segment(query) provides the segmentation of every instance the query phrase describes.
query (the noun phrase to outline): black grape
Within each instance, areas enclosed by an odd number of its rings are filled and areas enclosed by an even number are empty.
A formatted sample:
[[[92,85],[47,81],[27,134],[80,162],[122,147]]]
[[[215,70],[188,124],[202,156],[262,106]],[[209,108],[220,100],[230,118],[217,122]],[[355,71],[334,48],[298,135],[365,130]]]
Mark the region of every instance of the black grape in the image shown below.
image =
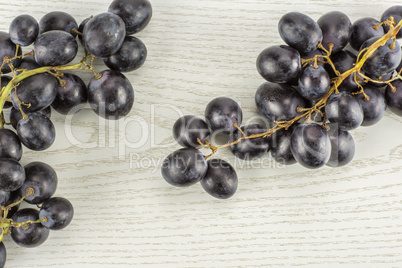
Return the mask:
[[[78,26],[76,21],[72,16],[65,12],[57,11],[52,11],[54,12],[50,12],[43,16],[39,22],[40,34],[50,31],[55,30],[65,31],[65,32],[69,33],[75,37],[77,33],[71,33],[72,29],[78,29]]]
[[[55,139],[55,129],[53,124],[48,117],[40,113],[32,113],[28,115],[28,119],[24,120],[20,120],[17,125],[17,132],[20,139],[22,143],[28,148],[32,150],[39,151],[45,150],[50,147],[53,143]]]
[[[349,42],[352,48],[358,51],[359,51],[362,44],[369,39],[373,37],[379,36],[383,36],[384,34],[384,28],[380,25],[377,30],[372,27],[381,23],[377,20],[369,17],[365,17],[358,20],[353,23],[351,36]]]
[[[7,254],[6,251],[6,249],[3,242],[0,242],[0,268],[3,268],[5,266]]]
[[[210,131],[206,122],[200,118],[195,116],[189,115],[185,115],[187,116],[180,117],[175,123],[173,127],[173,136],[176,141],[182,146],[187,147],[196,147],[200,146],[198,139],[203,143],[210,137]]]
[[[21,73],[22,72],[22,69],[29,70],[31,70],[36,69],[41,67],[36,61],[34,57],[29,55],[28,56],[24,56],[21,60],[19,67],[17,68],[21,70],[21,71],[16,71],[16,73],[17,75]]]
[[[251,160],[252,159],[261,157],[269,151],[269,145],[270,139],[267,137],[258,137],[260,138],[246,139],[242,140],[234,145],[229,147],[233,154],[237,157],[241,159]],[[242,126],[241,129],[246,136],[264,133],[268,130],[264,126],[257,124],[252,124],[250,125]],[[237,128],[232,134],[229,142],[231,143],[241,138],[242,134]]]
[[[336,53],[342,50],[348,43],[351,35],[352,25],[350,20],[347,15],[341,12],[337,11],[333,11],[325,14],[320,17],[317,22],[320,27],[322,31],[323,37],[322,44],[325,49],[329,50],[329,43],[333,43],[332,53]]]
[[[0,159],[0,189],[7,191],[14,191],[20,188],[23,184],[26,178],[26,175],[23,168],[22,167],[17,161],[10,159]]]
[[[390,83],[396,88],[396,92],[392,92],[392,88],[389,86],[386,87],[385,94],[385,98],[388,106],[391,111],[397,115],[402,116],[402,81],[400,80],[396,80]]]
[[[11,40],[16,44],[23,46],[27,46],[33,43],[37,37],[39,32],[39,27],[38,23],[35,18],[29,15],[23,14],[25,15],[20,15],[13,19],[9,27],[9,32]]]
[[[11,192],[3,190],[4,189],[0,189],[0,206],[4,206],[5,207],[7,203],[8,199],[9,200]]]
[[[17,129],[17,125],[18,123],[22,118],[22,116],[21,112],[13,107],[12,107],[10,111],[10,122],[12,126],[16,129]],[[44,115],[49,118],[50,118],[51,114],[51,111],[50,106],[49,106],[35,113],[39,113]]]
[[[369,85],[365,85],[364,90],[365,94],[369,96],[369,100],[366,101],[363,94],[354,95],[361,106],[363,110],[363,119],[362,126],[370,126],[375,124],[381,120],[386,110],[387,106],[384,96],[378,88]]]
[[[191,148],[185,148],[175,151],[167,156],[163,162],[161,171],[163,177],[169,184],[180,187],[192,185],[200,181],[204,177],[206,173],[208,168],[207,163],[202,153],[198,150]]]
[[[281,129],[275,132],[271,137],[271,154],[275,161],[286,165],[290,165],[296,163],[296,159],[295,159],[291,150],[291,136],[294,128],[292,127],[287,130],[283,129]]]
[[[22,148],[21,143],[19,138],[12,130],[6,129],[0,129],[0,159],[11,159],[17,161],[21,160],[22,154]]]
[[[81,22],[78,28],[78,31],[81,33],[83,33],[84,28],[86,24],[91,18],[89,17],[87,18]],[[83,42],[82,35],[78,35],[78,37],[82,45],[84,45]]]
[[[100,79],[92,78],[88,86],[88,101],[91,107],[98,115],[107,119],[118,119],[126,115],[130,112],[134,102],[134,91],[130,81],[120,72],[112,70],[105,70],[99,73],[103,76]]]
[[[240,125],[242,121],[243,117],[242,111],[240,107],[237,102],[232,99],[225,97],[219,97],[210,101],[206,107],[205,111],[205,115],[206,121],[209,126],[213,131],[218,131],[227,134],[231,133],[235,129],[234,124]]]
[[[308,16],[304,14],[297,12],[291,12],[284,15],[279,21],[278,30],[279,28],[279,33],[283,40],[290,46],[296,49],[301,53],[308,53],[317,49],[317,44],[322,41],[322,32],[318,24],[312,19]]]
[[[372,79],[379,81],[386,81],[390,80],[393,76],[393,72],[379,76],[368,74],[364,74],[367,76]],[[386,83],[377,83],[370,81],[368,81],[368,84],[372,86],[374,86],[380,88],[386,86]]]
[[[229,198],[234,195],[237,189],[238,185],[238,178],[236,173],[233,167],[227,162],[221,159],[213,159],[208,161],[208,169],[205,177],[201,180],[201,184],[204,190],[208,193],[214,197],[221,199],[225,199]]]
[[[11,77],[4,75],[2,75],[1,78],[0,89],[1,89],[6,86],[7,86],[10,81],[11,81]],[[13,106],[12,104],[13,103],[6,100],[3,106],[4,110],[5,109],[9,108]]]
[[[354,67],[355,64],[357,60],[357,56],[355,55],[351,52],[347,50],[343,50],[333,55],[330,57],[335,67],[341,74],[345,72]],[[343,80],[338,89],[341,91],[346,91],[350,92],[358,87],[358,86],[355,81],[354,74],[351,74]],[[331,77],[336,77],[336,75],[333,69],[329,66],[327,66],[328,73],[329,73]],[[357,75],[357,78],[359,78],[359,75]]]
[[[324,55],[322,51],[321,53],[321,50],[317,49],[308,53],[302,54],[301,55],[302,59],[306,59],[304,60],[310,59],[315,57],[313,56],[320,55]],[[322,63],[318,61],[317,64],[320,66],[324,66],[324,63]],[[310,63],[309,66],[314,66],[314,61]],[[321,57],[317,58],[320,60],[323,60],[323,58]]]
[[[397,25],[397,23],[399,23],[402,18],[402,6],[400,5],[396,5],[389,8],[383,13],[381,17],[381,21],[383,22],[387,20],[392,16],[394,19]],[[398,38],[396,39],[402,38],[402,32],[400,31],[399,31],[396,37]],[[388,32],[389,30],[389,26],[385,25],[383,25],[385,32]]]
[[[321,66],[316,69],[312,66],[307,66],[303,71],[299,78],[297,90],[302,97],[309,100],[315,100],[320,99],[325,96],[330,88],[330,77],[327,71]]]
[[[256,63],[258,71],[263,78],[270,82],[277,83],[286,83],[294,81],[298,81],[297,80],[301,72],[301,58],[299,52],[295,49],[291,47],[283,45],[274,45],[276,46],[271,46],[262,51],[259,55]]]
[[[16,56],[16,46],[17,45],[12,42],[9,34],[5,32],[1,31],[0,32],[0,65],[2,65],[4,57],[7,56],[10,58],[12,58]],[[11,70],[8,64],[5,64],[1,70],[2,74],[4,74],[10,72]],[[18,58],[11,61],[12,64],[16,69],[19,65],[21,60],[22,59]],[[20,56],[22,53],[21,47],[19,47],[18,51],[17,56]]]
[[[343,166],[351,162],[354,156],[355,152],[355,143],[353,138],[351,134],[347,131],[338,128],[337,124],[328,124],[329,128],[328,135],[330,139],[331,143],[331,155],[327,164],[329,166],[334,167],[338,167]]]
[[[8,206],[15,203],[21,199],[20,195],[18,190],[15,191],[11,192],[10,191],[10,196],[8,200],[5,205],[6,206]],[[8,210],[7,218],[11,218],[18,210],[20,206],[20,204],[18,204],[10,208],[9,212]]]
[[[69,225],[73,218],[74,212],[73,206],[67,199],[60,197],[52,197],[44,202],[41,206],[39,213],[39,218],[42,219],[46,216],[47,220],[40,223],[47,228],[53,230],[60,230],[64,228]]]

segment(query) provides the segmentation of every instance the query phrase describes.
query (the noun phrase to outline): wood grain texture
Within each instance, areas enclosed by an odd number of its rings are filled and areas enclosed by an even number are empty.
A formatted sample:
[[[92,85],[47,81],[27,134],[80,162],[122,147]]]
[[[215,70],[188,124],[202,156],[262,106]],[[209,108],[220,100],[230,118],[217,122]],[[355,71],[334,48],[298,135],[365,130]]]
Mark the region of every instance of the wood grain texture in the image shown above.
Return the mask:
[[[227,201],[216,200],[205,193],[199,185],[183,189],[169,186],[160,175],[160,163],[166,155],[178,148],[171,135],[172,125],[181,113],[202,115],[206,104],[214,97],[229,96],[240,102],[246,119],[256,119],[258,113],[254,103],[254,92],[263,81],[256,71],[255,60],[259,52],[270,45],[282,43],[277,30],[277,22],[285,12],[300,11],[317,20],[325,11],[340,10],[349,15],[352,21],[368,16],[379,18],[384,10],[397,3],[389,0],[384,0],[374,4],[361,0],[302,0],[289,1],[243,0],[152,0],[154,15],[148,27],[137,35],[148,47],[148,59],[142,68],[127,75],[135,88],[136,96],[134,108],[127,118],[118,122],[103,122],[90,110],[81,111],[70,121],[55,112],[52,117],[57,129],[56,143],[45,152],[33,152],[25,149],[22,164],[38,160],[51,164],[59,175],[59,184],[56,195],[70,199],[75,207],[75,218],[69,227],[60,231],[52,231],[46,243],[35,249],[20,248],[8,236],[5,240],[8,253],[7,267],[248,267],[291,266],[402,267],[402,119],[388,112],[382,121],[375,126],[352,131],[358,148],[354,161],[344,168],[334,169],[326,167],[312,171],[297,165],[286,167],[278,166],[268,154],[262,161],[249,163],[236,160],[227,149],[217,153],[237,167],[239,187],[234,197]],[[30,0],[0,1],[0,30],[7,31],[10,21],[19,14],[30,14],[38,20],[49,11],[62,10],[71,13],[79,22],[87,17],[106,11],[111,0]],[[92,73],[85,72],[81,77],[88,82]],[[95,64],[98,70],[105,68],[100,60]],[[138,142],[142,137],[146,137],[142,145]]]

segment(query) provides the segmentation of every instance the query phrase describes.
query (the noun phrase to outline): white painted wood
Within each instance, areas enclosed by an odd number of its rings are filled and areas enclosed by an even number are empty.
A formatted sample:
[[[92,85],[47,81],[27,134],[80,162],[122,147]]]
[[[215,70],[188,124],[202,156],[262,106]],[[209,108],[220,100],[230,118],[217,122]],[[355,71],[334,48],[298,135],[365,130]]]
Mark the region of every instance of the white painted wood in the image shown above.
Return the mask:
[[[278,19],[288,11],[300,11],[316,19],[325,12],[339,10],[348,14],[352,21],[368,16],[379,18],[384,10],[398,2],[388,0],[372,3],[366,1],[326,0],[267,1],[263,0],[153,0],[154,16],[148,27],[138,35],[148,47],[148,60],[140,70],[127,74],[136,91],[135,107],[125,121],[126,125],[111,122],[100,128],[97,116],[89,110],[78,113],[72,120],[72,132],[80,144],[74,145],[65,125],[65,117],[54,113],[52,117],[57,128],[56,143],[46,152],[25,151],[22,162],[43,161],[53,166],[58,173],[59,183],[56,195],[70,199],[75,207],[75,218],[69,227],[60,231],[52,231],[46,244],[34,249],[19,248],[8,236],[5,240],[8,252],[7,267],[240,267],[295,266],[402,267],[402,119],[388,112],[378,125],[352,131],[358,147],[354,161],[346,167],[337,169],[327,168],[311,171],[300,166],[278,167],[268,155],[261,166],[255,163],[238,163],[227,149],[218,152],[217,156],[226,158],[236,166],[240,181],[238,191],[232,199],[224,201],[212,198],[198,185],[183,189],[169,186],[160,176],[160,163],[165,156],[180,147],[172,142],[171,127],[179,115],[175,107],[182,113],[202,115],[207,102],[217,96],[229,96],[240,102],[246,119],[259,115],[254,103],[254,92],[263,81],[256,71],[255,60],[260,51],[269,45],[282,43],[277,32]],[[67,11],[80,22],[88,16],[106,11],[111,0],[30,0],[0,1],[0,30],[8,30],[9,23],[17,15],[27,13],[39,20],[46,12],[57,10]],[[125,137],[133,143],[139,140],[144,134],[147,142],[138,148],[118,148]],[[82,77],[88,82],[92,75],[86,71]],[[104,68],[99,60],[96,67],[99,71]],[[145,129],[141,129],[139,122],[145,123]]]

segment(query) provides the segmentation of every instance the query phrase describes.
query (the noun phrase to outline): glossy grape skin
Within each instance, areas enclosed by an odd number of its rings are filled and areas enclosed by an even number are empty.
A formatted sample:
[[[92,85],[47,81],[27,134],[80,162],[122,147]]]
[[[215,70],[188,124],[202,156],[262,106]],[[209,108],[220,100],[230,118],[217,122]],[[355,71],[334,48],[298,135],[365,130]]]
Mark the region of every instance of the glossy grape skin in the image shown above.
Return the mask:
[[[57,30],[51,30],[53,31],[48,31],[39,35],[34,44],[35,59],[38,64],[42,66],[53,66],[64,65],[70,62],[74,59],[76,55],[78,50],[78,46],[77,42],[74,37],[70,34],[63,31]]]
[[[271,137],[271,154],[275,161],[282,164],[289,165],[293,164],[297,162],[293,155],[292,151],[291,150],[291,136],[294,128],[292,127],[287,130],[283,129],[281,129],[275,132]]]
[[[282,16],[282,17],[279,21],[278,27],[281,38],[290,46],[294,48],[300,52],[298,53],[308,53],[316,49],[317,49],[317,44],[322,41],[322,32],[318,24],[312,19],[308,16],[304,14],[297,12],[290,12]]]
[[[105,70],[99,73],[103,76],[98,81],[94,76],[90,81],[88,87],[88,101],[92,109],[100,116],[107,119],[118,119],[128,114],[131,110],[134,103],[134,90],[129,80],[124,75],[117,71],[111,70]]]
[[[118,16],[114,14],[110,13],[102,13],[95,16],[87,22],[84,28],[83,33],[83,42],[86,49],[92,54],[97,57],[102,58],[106,58],[110,56],[118,51],[122,45],[126,34],[125,26],[123,20]]]
[[[58,86],[57,93],[55,98],[51,105],[56,111],[62,114],[68,114],[72,108],[76,107],[78,105],[87,103],[87,88],[83,80],[77,75],[68,73],[64,73],[62,79],[66,82],[64,86]]]
[[[89,17],[85,19],[80,23],[80,24],[78,28],[78,31],[81,33],[83,33],[84,28],[86,24],[91,18]],[[82,35],[78,35],[78,37],[82,45],[84,45],[83,42]]]
[[[22,115],[21,112],[13,107],[12,107],[10,111],[10,122],[14,129],[17,129],[17,125],[20,120],[22,119]],[[44,115],[49,118],[50,118],[51,114],[51,110],[50,107],[47,107],[35,113],[39,113]]]
[[[45,242],[49,235],[49,230],[42,226],[41,223],[34,223],[28,225],[30,226],[26,230],[22,227],[11,227],[11,237],[14,241],[16,243],[20,246],[30,248],[39,246]],[[17,222],[36,221],[39,219],[39,213],[37,210],[30,208],[26,208],[18,211],[13,215],[12,220],[17,223]]]
[[[241,140],[241,141],[229,147],[233,154],[237,157],[241,159],[249,160],[261,157],[266,154],[270,150],[269,146],[270,140],[268,137],[264,138],[262,136],[258,138]],[[242,126],[241,129],[246,136],[264,133],[268,130],[264,126],[257,124],[249,124],[251,125]],[[241,138],[242,134],[237,128],[232,134],[229,141],[231,143]]]
[[[305,167],[313,169],[319,168],[325,165],[328,161],[330,157],[331,151],[331,143],[329,138],[327,132],[324,127],[316,124],[300,124],[294,128],[293,132],[291,136],[291,150],[293,155],[297,161],[299,163]]]
[[[335,54],[330,57],[335,67],[341,74],[345,72],[354,67],[355,64],[357,60],[357,56],[355,55],[351,52],[347,50],[343,50]],[[341,91],[346,91],[350,92],[358,87],[356,83],[354,78],[354,74],[351,74],[343,80],[338,89]],[[331,77],[336,77],[336,75],[332,68],[329,65],[327,69],[330,76]]]
[[[369,17],[359,19],[352,24],[352,31],[349,43],[353,49],[359,51],[362,44],[369,39],[373,37],[383,36],[384,34],[384,30],[383,26],[379,26],[377,30],[376,30],[372,27],[381,23],[377,20]]]
[[[237,126],[241,124],[243,117],[242,111],[240,107],[237,102],[232,99],[225,97],[219,97],[210,101],[206,107],[204,115],[205,115],[206,121],[212,131],[218,131],[225,134],[229,134],[234,131],[235,127],[232,125],[237,122]]]
[[[325,108],[325,113],[328,120],[332,123],[337,123],[339,127],[344,130],[350,130],[355,129],[360,126],[363,121],[363,110],[359,103],[350,93],[346,92],[341,92],[338,95],[334,94],[329,98],[327,104]]]
[[[390,83],[396,88],[396,92],[392,92],[392,88],[389,86],[386,87],[385,94],[385,98],[389,109],[394,113],[399,116],[402,116],[402,81],[400,80],[396,80]]]
[[[285,120],[289,120],[293,118],[302,114],[296,111],[297,107],[304,107],[305,105],[303,98],[299,95],[295,89],[288,85],[284,84],[280,84],[265,82],[257,89],[255,97],[256,104],[259,110],[267,120],[271,122]]]
[[[9,200],[11,192],[3,190],[4,189],[0,189],[0,206],[6,206],[8,200]]]
[[[366,101],[363,94],[354,95],[357,101],[358,101],[363,110],[363,121],[361,126],[371,126],[375,124],[380,121],[383,117],[385,113],[387,106],[384,96],[378,88],[369,85],[365,85],[364,90],[365,94],[369,96],[370,100]]]
[[[207,163],[203,155],[200,151],[193,148],[184,148],[177,150],[167,156],[163,162],[161,171],[164,179],[171,185],[180,187],[189,186],[194,184],[200,181],[204,177],[206,173],[208,168]]]
[[[383,22],[387,20],[392,16],[394,19],[397,25],[402,18],[402,5],[395,5],[385,10],[381,17],[381,21]],[[396,37],[398,38],[396,39],[402,38],[402,32],[400,31],[399,31]],[[385,25],[383,25],[385,32],[388,32],[389,30],[389,26]]]
[[[116,70],[122,72],[127,72],[135,70],[141,67],[144,63],[146,59],[147,55],[147,51],[146,47],[143,42],[139,39],[133,36],[126,36],[122,45],[120,49],[115,53],[104,60],[105,65],[113,70]]]
[[[69,225],[73,218],[74,212],[73,206],[70,201],[64,198],[60,197],[52,197],[44,202],[41,206],[39,213],[39,218],[42,219],[46,216],[47,220],[40,223],[47,228],[53,230],[60,230],[64,228]]]
[[[216,198],[221,199],[227,199],[233,196],[237,189],[238,185],[238,178],[236,173],[233,167],[227,162],[221,159],[212,159],[207,162],[208,168],[207,172],[204,178],[200,182],[204,190],[211,195]]]
[[[34,57],[30,55],[26,56],[24,56],[21,60],[20,64],[18,68],[18,69],[22,69],[31,70],[36,69],[41,67],[36,61]],[[21,73],[20,71],[16,71],[16,73],[17,75]]]
[[[20,188],[23,184],[26,178],[25,173],[23,168],[17,161],[10,159],[0,159],[0,189],[7,191],[14,191]]]
[[[78,29],[78,26],[76,20],[69,14],[65,12],[59,11],[54,11],[46,14],[40,19],[39,24],[40,34],[50,31],[54,30],[58,30],[66,32],[74,36],[75,38],[76,34],[77,33],[71,33],[72,29]]]
[[[21,143],[19,138],[12,130],[6,129],[2,128],[4,129],[0,129],[0,159],[11,159],[17,161],[21,160],[22,154],[22,148]]]
[[[2,75],[1,78],[0,89],[6,86],[7,86],[7,84],[11,81],[11,77],[4,75]],[[12,104],[13,103],[6,100],[3,106],[3,109],[5,109],[9,108],[13,106]]]
[[[370,74],[378,76],[384,75],[389,73],[393,71],[397,68],[401,61],[401,48],[399,43],[395,40],[395,48],[391,50],[390,46],[394,43],[392,39],[389,39],[385,44],[374,51],[372,55],[367,59],[362,68],[362,70]],[[371,45],[381,37],[373,37],[363,43],[360,49],[361,50]]]
[[[301,72],[301,58],[299,52],[295,49],[291,47],[283,45],[275,45],[267,48],[260,53],[257,59],[256,63],[257,69],[261,76],[265,79],[270,82],[277,83],[286,83],[294,81],[298,81],[297,80]]]
[[[176,141],[182,146],[187,147],[191,147],[195,148],[200,146],[198,139],[203,143],[210,137],[210,131],[206,122],[200,118],[195,116],[189,115],[185,115],[187,116],[180,117],[175,123],[173,127],[173,136]]]
[[[1,31],[0,32],[0,65],[2,65],[4,57],[7,56],[10,58],[12,58],[16,56],[16,46],[17,45],[12,42],[9,34],[5,32]],[[5,74],[10,72],[11,70],[8,64],[5,64],[1,70],[2,74]],[[18,58],[11,61],[12,64],[16,69],[19,65],[21,60],[22,59]],[[19,47],[17,55],[21,55],[22,53],[21,47]]]
[[[14,18],[9,27],[9,32],[11,40],[16,44],[23,46],[27,46],[33,43],[37,37],[39,32],[39,27],[38,23],[35,18],[29,15],[25,14],[24,15],[20,15]]]
[[[322,44],[325,49],[329,50],[328,43],[333,43],[334,45],[332,49],[332,53],[336,53],[340,51],[348,44],[350,37],[352,28],[352,24],[350,20],[347,15],[341,12],[337,11],[333,11],[325,14],[320,17],[317,22],[320,27],[322,31],[323,37]]]
[[[17,132],[20,139],[22,143],[28,148],[35,151],[41,151],[46,149],[50,147],[53,143],[55,139],[55,129],[53,124],[48,117],[40,113],[32,113],[28,115],[28,119],[24,120],[20,120],[17,125]]]
[[[299,78],[297,90],[300,95],[304,98],[310,100],[315,100],[320,99],[325,96],[330,88],[330,77],[327,71],[321,66],[316,69],[312,66],[307,66],[303,71]]]
[[[3,268],[5,266],[7,254],[6,251],[6,249],[3,242],[0,242],[0,268]]]
[[[151,3],[147,0],[115,0],[109,5],[108,12],[114,13],[122,18],[125,24],[126,34],[129,35],[136,33],[144,29],[148,24],[151,19],[152,15],[152,8]]]
[[[337,167],[344,166],[351,162],[354,156],[355,152],[355,143],[353,138],[351,134],[347,131],[341,129],[335,124],[328,124],[329,129],[328,133],[331,143],[331,155],[326,165],[333,167]]]
[[[17,98],[15,89],[12,90],[10,96],[13,103],[14,108],[19,109],[19,104],[18,100],[27,104],[30,104],[29,108],[25,105],[21,105],[21,109],[26,113],[30,113],[38,111],[50,106],[50,105],[56,97],[58,85],[56,78],[51,75],[46,73],[37,74],[22,80],[17,88]]]

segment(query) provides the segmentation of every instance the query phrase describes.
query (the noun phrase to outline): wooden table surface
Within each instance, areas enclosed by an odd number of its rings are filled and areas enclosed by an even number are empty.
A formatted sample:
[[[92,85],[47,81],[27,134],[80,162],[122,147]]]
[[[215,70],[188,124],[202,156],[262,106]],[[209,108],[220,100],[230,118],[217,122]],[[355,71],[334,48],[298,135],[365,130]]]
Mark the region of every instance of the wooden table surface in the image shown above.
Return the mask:
[[[328,11],[338,10],[347,13],[352,21],[369,16],[379,19],[383,11],[397,2],[384,0],[374,4],[361,0],[298,0],[294,1],[238,0],[152,0],[154,14],[149,26],[137,35],[148,47],[148,58],[142,69],[126,74],[134,86],[136,96],[134,108],[126,118],[117,122],[100,120],[91,110],[85,109],[72,118],[53,113],[52,117],[57,133],[56,142],[45,152],[35,152],[25,149],[22,164],[41,160],[52,166],[58,173],[59,183],[56,195],[68,198],[75,206],[75,217],[70,226],[64,230],[51,232],[48,240],[39,247],[31,249],[18,247],[9,237],[4,238],[8,255],[6,267],[245,267],[288,266],[402,267],[402,118],[387,112],[383,120],[375,126],[358,129],[352,132],[357,148],[354,160],[346,167],[309,170],[297,165],[285,167],[276,164],[269,154],[260,161],[244,162],[235,159],[229,150],[218,151],[217,157],[225,158],[235,166],[239,179],[238,192],[230,200],[217,200],[205,193],[199,184],[186,188],[175,188],[165,183],[160,172],[161,161],[170,153],[181,147],[174,142],[171,133],[173,123],[182,114],[202,115],[208,101],[219,96],[230,96],[242,105],[245,122],[259,115],[254,100],[255,90],[264,82],[255,69],[256,56],[267,46],[283,43],[277,31],[277,22],[283,14],[292,11],[304,12],[315,20]],[[79,22],[89,16],[107,11],[111,0],[16,0],[10,1],[0,0],[0,30],[7,31],[12,18],[20,14],[30,14],[38,20],[47,12],[59,10],[69,12]],[[84,71],[81,76],[87,83],[91,77],[91,73]],[[96,70],[105,69],[100,60],[96,62]]]

